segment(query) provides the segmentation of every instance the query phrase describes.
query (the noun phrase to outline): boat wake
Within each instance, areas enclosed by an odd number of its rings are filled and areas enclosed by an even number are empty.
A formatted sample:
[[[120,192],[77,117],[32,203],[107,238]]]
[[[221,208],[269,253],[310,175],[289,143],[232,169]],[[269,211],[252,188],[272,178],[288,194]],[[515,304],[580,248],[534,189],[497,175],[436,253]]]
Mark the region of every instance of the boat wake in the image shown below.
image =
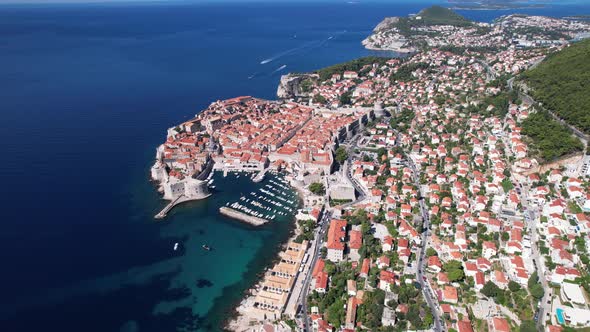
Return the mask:
[[[287,66],[288,65],[283,65],[273,71],[272,73],[275,73],[280,71],[286,68]]]
[[[276,54],[268,58],[261,61],[260,64],[263,65],[269,63],[285,56],[293,54],[298,52],[310,50],[319,47],[323,46],[326,42],[334,38],[336,36],[330,36],[329,38],[317,40],[305,43],[298,47],[293,48]]]
[[[263,60],[259,63],[262,65],[266,64],[285,56],[298,51],[299,50],[304,48],[308,46],[307,45],[303,45],[295,48],[289,49],[287,50],[274,55],[271,57]]]

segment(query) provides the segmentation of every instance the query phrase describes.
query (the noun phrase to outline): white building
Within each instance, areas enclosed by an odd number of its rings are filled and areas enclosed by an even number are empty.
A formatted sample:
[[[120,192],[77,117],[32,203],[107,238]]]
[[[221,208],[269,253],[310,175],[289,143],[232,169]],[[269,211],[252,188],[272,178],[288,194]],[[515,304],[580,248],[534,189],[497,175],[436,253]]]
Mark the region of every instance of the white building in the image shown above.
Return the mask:
[[[560,293],[561,293],[562,298],[574,304],[581,305],[585,305],[586,303],[585,297],[583,291],[579,285],[566,282],[562,284]]]

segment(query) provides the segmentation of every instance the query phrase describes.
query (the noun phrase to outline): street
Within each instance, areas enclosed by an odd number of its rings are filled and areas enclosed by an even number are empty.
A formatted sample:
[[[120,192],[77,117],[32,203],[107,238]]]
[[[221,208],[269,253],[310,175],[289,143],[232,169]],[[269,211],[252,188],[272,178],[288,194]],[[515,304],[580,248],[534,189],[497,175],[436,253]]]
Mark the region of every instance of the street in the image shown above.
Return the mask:
[[[417,252],[418,266],[416,273],[417,280],[421,287],[425,299],[431,311],[434,322],[434,331],[447,331],[446,326],[443,322],[440,313],[438,299],[435,297],[433,292],[423,273],[426,266],[425,254],[430,233],[430,223],[427,210],[423,199],[419,199],[420,212],[422,217],[424,230],[422,233],[421,247],[419,247]],[[412,170],[414,179],[414,183],[417,188],[419,188],[420,196],[423,197],[419,181],[420,177],[416,166],[412,160],[406,156],[407,164]]]

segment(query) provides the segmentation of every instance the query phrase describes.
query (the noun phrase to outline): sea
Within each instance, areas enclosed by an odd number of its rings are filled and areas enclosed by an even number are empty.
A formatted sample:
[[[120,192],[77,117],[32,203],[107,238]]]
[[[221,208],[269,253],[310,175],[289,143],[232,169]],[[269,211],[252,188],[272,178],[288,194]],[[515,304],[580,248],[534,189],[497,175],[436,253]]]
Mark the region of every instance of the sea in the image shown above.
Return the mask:
[[[166,129],[190,118],[216,100],[245,95],[274,99],[280,75],[290,72],[305,72],[367,55],[396,56],[364,50],[360,42],[383,17],[412,14],[431,4],[447,4],[442,1],[322,1],[195,2],[185,1],[95,3],[91,4],[0,4],[0,12],[0,248],[0,330],[5,331],[220,331],[247,289],[254,284],[293,230],[293,213],[289,213],[258,229],[218,215],[218,208],[280,179],[277,174],[256,185],[245,176],[216,174],[214,194],[208,199],[178,206],[162,221],[153,217],[165,204],[148,175],[158,145],[164,141]],[[532,9],[459,11],[469,18],[486,21],[514,12],[555,16],[590,14],[590,5],[584,1],[551,2],[547,7]],[[203,243],[214,249],[202,250]]]

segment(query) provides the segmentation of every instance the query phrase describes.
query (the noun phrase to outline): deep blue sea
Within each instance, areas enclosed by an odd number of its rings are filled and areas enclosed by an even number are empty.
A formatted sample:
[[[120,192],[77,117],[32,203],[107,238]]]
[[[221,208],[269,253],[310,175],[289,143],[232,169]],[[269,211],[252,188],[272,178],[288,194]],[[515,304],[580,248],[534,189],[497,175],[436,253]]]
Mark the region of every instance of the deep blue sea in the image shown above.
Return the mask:
[[[5,331],[216,331],[271,258],[293,227],[288,217],[257,230],[219,216],[216,208],[257,187],[244,178],[216,176],[218,192],[208,200],[179,207],[167,218],[158,222],[152,218],[164,204],[147,176],[157,147],[165,138],[166,129],[194,115],[213,101],[240,95],[274,98],[280,75],[288,71],[303,72],[370,54],[359,43],[383,17],[415,13],[428,4],[441,1],[332,2],[198,4],[184,3],[53,5],[0,5],[0,162],[1,206],[0,257],[4,267],[0,274],[0,330]],[[515,12],[560,16],[590,13],[590,5],[584,1]],[[487,21],[513,11],[460,11],[469,18]],[[207,253],[200,248],[205,242],[215,249]],[[181,243],[180,251],[172,251],[175,241]]]

